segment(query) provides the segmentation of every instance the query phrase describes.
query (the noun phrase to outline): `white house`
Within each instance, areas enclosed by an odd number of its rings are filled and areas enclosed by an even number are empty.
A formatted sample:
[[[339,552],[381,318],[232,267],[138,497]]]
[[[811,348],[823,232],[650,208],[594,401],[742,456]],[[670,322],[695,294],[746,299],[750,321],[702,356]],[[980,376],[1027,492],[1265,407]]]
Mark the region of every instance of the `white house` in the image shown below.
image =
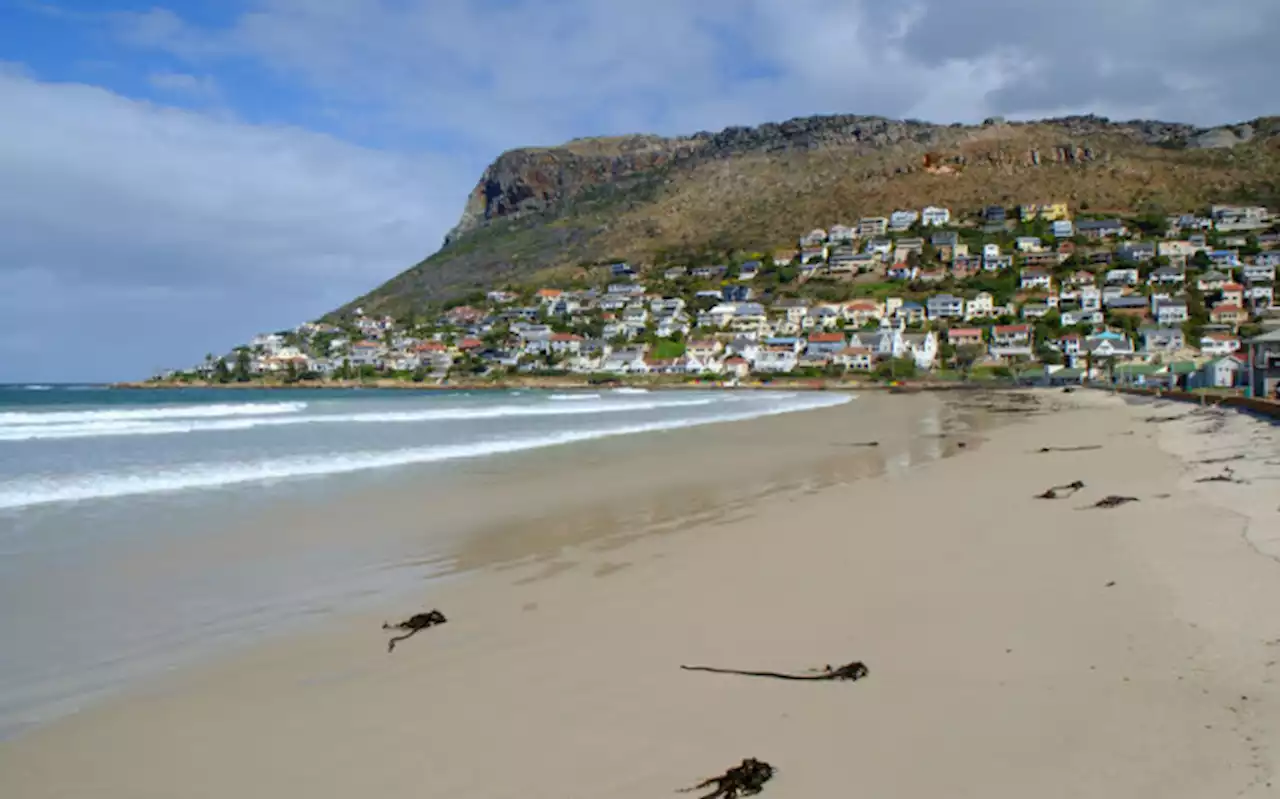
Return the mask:
[[[1247,368],[1237,355],[1217,358],[1202,365],[1192,377],[1193,388],[1210,387],[1225,388],[1241,386],[1246,383]]]
[[[991,336],[990,354],[995,357],[1031,356],[1032,352],[1032,326],[1025,324],[998,326],[992,327]]]
[[[1052,275],[1048,271],[1039,268],[1029,267],[1021,270],[1020,275],[1020,287],[1025,290],[1034,289],[1048,291],[1052,291]]]
[[[921,223],[925,226],[941,226],[949,224],[951,217],[949,209],[944,207],[926,206],[921,213]]]
[[[974,319],[989,318],[995,315],[993,298],[991,294],[987,292],[980,292],[966,303],[965,308],[964,319],[967,321]]]
[[[1187,304],[1183,301],[1177,300],[1153,300],[1153,310],[1157,323],[1161,325],[1173,325],[1186,321],[1189,317]]]
[[[794,370],[798,361],[798,354],[793,347],[781,345],[775,345],[762,348],[757,352],[753,366],[757,372],[790,372]]]
[[[1115,268],[1107,271],[1105,279],[1106,283],[1114,285],[1123,285],[1134,286],[1138,284],[1139,280],[1139,271],[1135,268]]]
[[[1240,339],[1232,334],[1212,332],[1201,337],[1199,344],[1202,354],[1213,356],[1225,356],[1239,351],[1241,347]]]
[[[933,330],[921,333],[904,333],[902,337],[907,356],[913,358],[918,369],[928,369],[932,368],[937,358],[938,350],[938,340],[937,335]]]
[[[896,210],[891,213],[889,220],[888,230],[896,232],[904,231],[910,228],[919,218],[919,213],[914,210]]]
[[[1043,248],[1042,242],[1038,237],[1032,236],[1023,236],[1015,238],[1015,249],[1019,252],[1039,252]]]

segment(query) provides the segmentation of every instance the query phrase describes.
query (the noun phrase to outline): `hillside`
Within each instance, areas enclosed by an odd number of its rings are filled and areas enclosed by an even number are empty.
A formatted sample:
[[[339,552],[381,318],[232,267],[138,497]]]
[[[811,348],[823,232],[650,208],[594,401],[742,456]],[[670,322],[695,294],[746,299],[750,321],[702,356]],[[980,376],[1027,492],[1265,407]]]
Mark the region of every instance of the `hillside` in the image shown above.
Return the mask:
[[[979,126],[942,125],[859,116],[825,116],[674,138],[643,135],[576,140],[559,147],[519,149],[505,153],[488,167],[467,199],[461,219],[438,252],[337,312],[361,305],[366,312],[397,314],[474,291],[547,275],[572,275],[578,267],[609,261],[664,262],[790,245],[806,229],[931,204],[949,206],[959,218],[987,204],[1064,200],[1075,210],[1118,212],[1183,211],[1215,202],[1249,201],[1275,205],[1280,198],[1280,116],[1211,129],[1152,121],[1111,122],[1091,115],[1012,124],[993,119]]]

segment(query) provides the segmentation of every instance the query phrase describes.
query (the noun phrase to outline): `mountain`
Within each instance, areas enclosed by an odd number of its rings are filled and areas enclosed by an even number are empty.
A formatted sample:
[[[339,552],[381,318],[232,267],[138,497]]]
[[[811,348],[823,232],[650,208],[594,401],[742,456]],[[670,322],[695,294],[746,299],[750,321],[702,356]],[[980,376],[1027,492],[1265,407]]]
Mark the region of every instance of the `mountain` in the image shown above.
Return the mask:
[[[1216,201],[1273,204],[1280,198],[1280,116],[1209,129],[1155,121],[1114,122],[1092,115],[1027,122],[988,120],[980,125],[944,125],[837,114],[672,138],[647,135],[579,139],[560,146],[507,151],[485,170],[441,250],[343,308],[395,314],[499,285],[574,275],[580,268],[614,260],[646,263],[790,246],[808,229],[930,204],[948,206],[959,216],[987,205],[1059,200],[1078,212],[1143,213],[1192,210]]]

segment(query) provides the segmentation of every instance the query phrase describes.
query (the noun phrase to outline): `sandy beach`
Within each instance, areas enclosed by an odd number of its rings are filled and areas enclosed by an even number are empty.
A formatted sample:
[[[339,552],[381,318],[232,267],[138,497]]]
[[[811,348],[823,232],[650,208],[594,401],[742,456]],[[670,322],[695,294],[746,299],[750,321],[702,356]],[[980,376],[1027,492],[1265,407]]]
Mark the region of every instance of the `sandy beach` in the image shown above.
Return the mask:
[[[879,417],[883,430],[830,427],[840,409],[735,424],[743,443],[709,446],[671,470],[686,475],[767,462],[772,445],[795,474],[795,441],[812,442],[806,481],[743,497],[727,479],[721,499],[703,502],[667,487],[678,513],[652,520],[663,534],[629,535],[604,510],[626,504],[626,492],[600,478],[598,516],[571,509],[538,511],[540,530],[571,532],[510,543],[521,502],[565,488],[552,478],[493,498],[511,504],[512,525],[470,545],[467,577],[430,584],[420,602],[327,620],[316,628],[201,667],[176,671],[140,690],[0,743],[0,797],[132,799],[391,796],[482,797],[662,797],[754,756],[779,769],[763,796],[1027,797],[1273,796],[1280,698],[1274,679],[1280,667],[1280,429],[1234,412],[1189,415],[1193,407],[1079,391],[1038,393],[1038,412],[1000,414],[965,447],[898,467],[846,445],[874,436],[887,446],[941,446],[944,440],[910,420]],[[788,672],[863,660],[870,676],[854,683],[797,682],[682,671],[681,663]],[[447,613],[449,624],[423,631],[388,654],[380,624],[432,606]],[[1086,487],[1064,500],[1035,499],[1044,489],[1078,480]],[[664,469],[656,448],[619,471]],[[1088,507],[1110,493],[1140,500],[1107,511]],[[905,396],[880,400],[911,410],[940,398]],[[1228,467],[1241,482],[1195,482]],[[772,443],[751,442],[752,427],[771,430]],[[1090,446],[1100,449],[1039,453],[1041,447]],[[595,521],[611,534],[581,532]]]

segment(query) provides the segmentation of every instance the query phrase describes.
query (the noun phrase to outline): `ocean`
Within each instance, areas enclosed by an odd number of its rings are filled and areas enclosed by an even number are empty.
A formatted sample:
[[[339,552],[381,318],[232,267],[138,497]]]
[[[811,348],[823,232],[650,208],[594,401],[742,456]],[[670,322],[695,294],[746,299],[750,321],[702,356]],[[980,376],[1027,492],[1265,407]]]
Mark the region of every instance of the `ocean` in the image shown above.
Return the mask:
[[[68,713],[142,678],[327,612],[370,604],[455,568],[460,534],[469,519],[534,513],[538,496],[511,499],[549,459],[573,459],[576,446],[595,441],[601,470],[627,455],[626,443],[649,434],[827,407],[849,402],[849,395],[801,392],[600,390],[458,392],[389,390],[113,389],[90,386],[0,386],[0,608],[0,737]],[[508,479],[517,467],[528,478]]]

